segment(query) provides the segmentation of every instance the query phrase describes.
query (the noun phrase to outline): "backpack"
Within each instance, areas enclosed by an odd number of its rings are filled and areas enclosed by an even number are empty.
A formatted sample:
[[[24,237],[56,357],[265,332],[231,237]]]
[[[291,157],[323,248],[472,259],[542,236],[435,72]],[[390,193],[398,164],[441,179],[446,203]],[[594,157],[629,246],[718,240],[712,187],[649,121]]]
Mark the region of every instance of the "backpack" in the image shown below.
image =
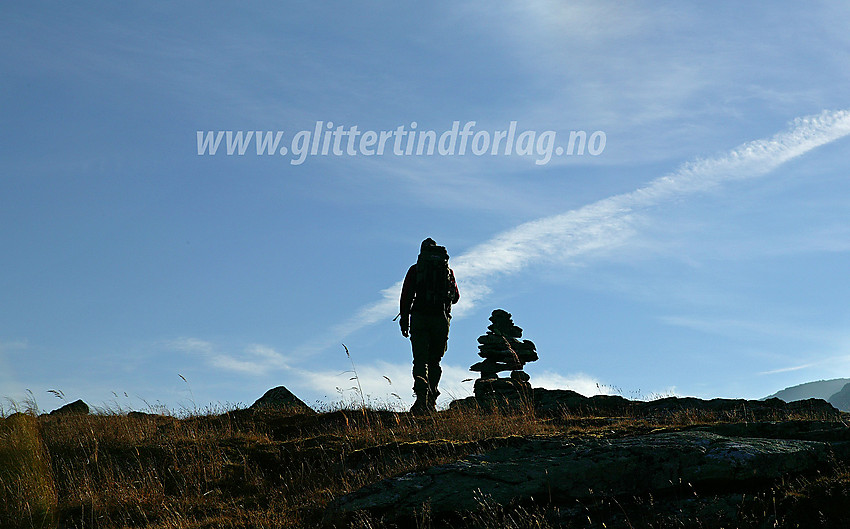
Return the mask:
[[[423,247],[418,257],[416,267],[416,289],[415,304],[421,309],[444,310],[451,305],[453,298],[453,291],[451,277],[448,262],[449,257],[445,247],[436,245]]]

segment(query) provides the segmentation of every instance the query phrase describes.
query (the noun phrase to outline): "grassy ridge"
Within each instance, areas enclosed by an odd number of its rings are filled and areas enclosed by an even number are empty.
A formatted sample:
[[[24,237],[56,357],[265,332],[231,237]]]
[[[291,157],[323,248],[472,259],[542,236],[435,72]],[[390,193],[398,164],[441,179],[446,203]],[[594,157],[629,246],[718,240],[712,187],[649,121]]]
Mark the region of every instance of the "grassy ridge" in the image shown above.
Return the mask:
[[[53,527],[58,522],[62,528],[183,528],[314,527],[323,524],[380,528],[380,522],[361,514],[349,519],[327,517],[326,508],[333,499],[381,479],[451,461],[468,454],[510,443],[516,436],[607,437],[647,433],[659,428],[678,428],[704,423],[736,421],[736,417],[682,412],[662,417],[595,417],[590,414],[537,418],[531,410],[489,411],[459,408],[420,418],[388,411],[357,409],[334,411],[311,416],[275,411],[232,410],[225,413],[176,417],[164,415],[128,414],[49,416],[18,414],[1,421],[0,465],[3,489],[0,511],[4,527]],[[462,523],[474,527],[553,527],[552,513],[530,510],[508,511],[483,499],[481,512],[470,514]],[[771,493],[798,500],[797,505],[828,494],[835,495],[846,488],[847,474],[838,468],[834,474],[802,483],[778,485]],[[758,504],[748,504],[747,513],[753,520],[770,516],[767,512],[757,515]],[[418,526],[440,526],[423,511]],[[823,419],[819,417],[794,416],[785,419]]]

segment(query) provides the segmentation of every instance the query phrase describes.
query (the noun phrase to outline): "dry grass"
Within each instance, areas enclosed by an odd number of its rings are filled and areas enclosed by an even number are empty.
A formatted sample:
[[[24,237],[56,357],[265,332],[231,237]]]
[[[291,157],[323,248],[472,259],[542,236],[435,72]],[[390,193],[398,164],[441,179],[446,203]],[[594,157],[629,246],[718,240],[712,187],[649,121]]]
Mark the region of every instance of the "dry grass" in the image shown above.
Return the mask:
[[[0,422],[0,526],[7,528],[51,527],[55,522],[57,499],[48,459],[39,431],[38,419],[30,414],[16,413]]]
[[[493,414],[475,410],[444,412],[433,416],[414,418],[410,414],[368,410],[340,410],[314,416],[288,415],[284,413],[235,410],[223,414],[180,417],[138,414],[40,416],[25,412],[0,421],[4,519],[2,527],[50,527],[57,517],[62,527],[175,527],[273,527],[296,526],[313,523],[331,499],[381,478],[453,459],[486,445],[497,445],[505,436],[554,434],[553,426],[518,413]]]
[[[661,418],[631,417],[600,417],[565,413],[553,418],[538,418],[530,409],[491,411],[472,409],[444,411],[428,417],[414,417],[406,413],[361,409],[332,411],[314,416],[240,410],[178,418],[166,415],[124,414],[57,416],[18,414],[0,421],[1,527],[124,528],[251,528],[314,527],[322,522],[325,509],[333,499],[377,480],[451,461],[470,453],[511,443],[518,436],[621,436],[719,421],[723,417],[684,412],[668,414]],[[464,523],[471,527],[550,527],[543,513],[534,511],[507,511],[482,499],[482,512],[471,514]],[[379,527],[365,515],[348,521],[354,526]],[[422,528],[434,524],[425,509],[416,523]]]

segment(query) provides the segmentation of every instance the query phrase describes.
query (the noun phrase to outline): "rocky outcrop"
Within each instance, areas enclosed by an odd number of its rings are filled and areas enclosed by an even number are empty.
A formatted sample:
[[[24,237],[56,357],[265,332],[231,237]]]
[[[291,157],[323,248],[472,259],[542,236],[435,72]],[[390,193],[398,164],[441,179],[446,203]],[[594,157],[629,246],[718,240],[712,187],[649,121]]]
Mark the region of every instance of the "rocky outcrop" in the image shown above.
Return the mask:
[[[648,401],[632,401],[616,395],[599,395],[587,397],[570,390],[551,390],[540,388],[534,388],[531,393],[530,403],[537,415],[544,417],[557,417],[565,414],[592,415],[664,416],[685,413],[695,415],[710,415],[717,418],[724,418],[750,420],[772,420],[791,417],[796,413],[803,413],[807,415],[818,414],[825,418],[837,417],[841,412],[822,399],[812,399],[790,402],[785,402],[776,398],[763,400],[727,399],[714,399],[706,400],[690,397],[672,397]],[[477,406],[481,405],[480,399],[473,396],[451,402],[449,408]]]
[[[557,416],[565,413],[576,414],[588,413],[606,415],[620,415],[633,413],[635,408],[639,403],[614,395],[598,395],[590,397],[586,397],[576,392],[569,390],[549,390],[536,387],[533,391],[533,404],[535,412],[542,416]]]
[[[590,505],[604,497],[635,512],[644,509],[669,509],[672,517],[685,512],[700,520],[707,511],[728,526],[734,526],[738,509],[753,490],[769,490],[790,476],[802,476],[831,468],[835,461],[850,461],[850,431],[840,419],[840,412],[823,400],[817,399],[787,403],[780,400],[702,399],[671,397],[647,402],[606,395],[585,397],[573,391],[534,389],[531,394],[531,412],[538,416],[581,424],[627,421],[651,424],[679,424],[674,429],[646,434],[651,430],[636,428],[634,436],[612,430],[605,439],[592,432],[580,438],[511,438],[509,443],[479,449],[479,453],[460,458],[455,462],[381,481],[338,499],[334,504],[336,514],[364,510],[382,519],[398,518],[400,527],[426,503],[430,512],[444,521],[481,509],[481,505],[551,505],[573,522],[587,516],[577,505]],[[481,405],[474,396],[452,403],[452,407]],[[699,426],[680,426],[692,422]]]
[[[315,414],[314,410],[296,396],[284,386],[279,386],[269,390],[261,397],[250,406],[250,409],[256,410],[269,409],[281,410],[295,414]]]
[[[841,412],[822,399],[811,399],[787,402],[775,398],[763,400],[727,399],[720,398],[707,400],[690,397],[671,397],[638,403],[639,413],[656,416],[660,415],[684,412],[710,414],[716,417],[724,417],[755,421],[785,419],[792,417],[796,414],[803,414],[810,418],[815,415],[819,415],[823,418],[837,418]]]
[[[49,415],[86,415],[90,413],[89,406],[82,400],[78,400],[67,404],[49,413]]]
[[[830,449],[827,443],[800,440],[729,437],[705,431],[681,431],[615,439],[521,439],[514,445],[466,457],[452,463],[378,482],[339,499],[333,507],[342,511],[367,510],[388,518],[410,516],[426,502],[434,514],[475,511],[484,497],[501,504],[541,501],[552,504],[568,505],[575,500],[595,496],[631,496],[701,489],[737,491],[756,484],[776,480],[787,475],[816,471],[830,459]]]

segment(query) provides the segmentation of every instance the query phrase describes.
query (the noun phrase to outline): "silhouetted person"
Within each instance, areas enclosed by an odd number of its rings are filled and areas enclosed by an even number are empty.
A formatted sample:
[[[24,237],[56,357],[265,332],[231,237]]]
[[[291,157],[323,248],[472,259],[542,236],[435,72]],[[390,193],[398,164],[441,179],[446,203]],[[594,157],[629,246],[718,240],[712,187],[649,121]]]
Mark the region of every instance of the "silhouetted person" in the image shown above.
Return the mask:
[[[447,348],[451,306],[459,300],[459,293],[453,272],[448,265],[449,257],[445,248],[437,245],[433,239],[427,238],[422,243],[417,263],[410,267],[405,277],[400,299],[400,325],[403,336],[410,337],[412,347],[414,388],[416,400],[410,411],[417,414],[436,411],[436,399],[439,394],[438,385],[442,373],[440,362]]]

